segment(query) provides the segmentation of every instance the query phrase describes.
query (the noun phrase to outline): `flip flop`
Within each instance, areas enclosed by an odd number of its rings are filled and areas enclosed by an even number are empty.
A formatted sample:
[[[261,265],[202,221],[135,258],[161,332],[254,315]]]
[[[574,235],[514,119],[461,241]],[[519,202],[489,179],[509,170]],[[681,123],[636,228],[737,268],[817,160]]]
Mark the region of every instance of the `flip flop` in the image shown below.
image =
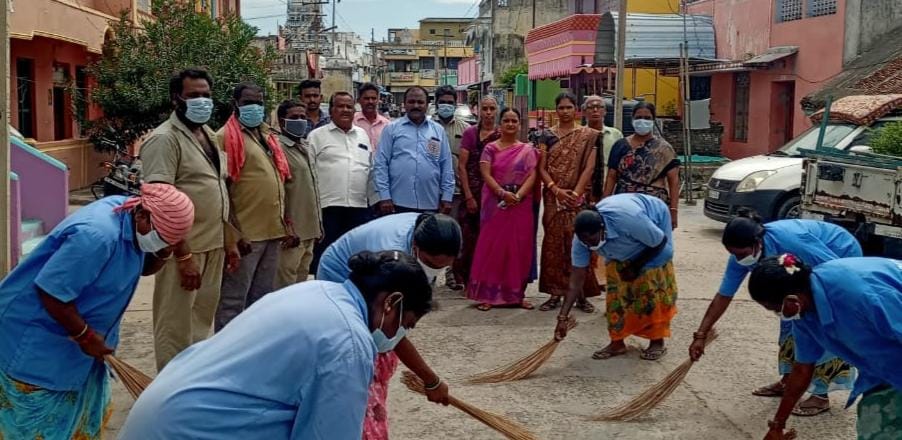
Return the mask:
[[[625,347],[622,351],[615,351],[609,348],[610,347],[605,347],[604,349],[596,351],[592,356],[592,359],[599,360],[603,360],[608,359],[626,354],[627,350]]]
[[[813,396],[807,400],[796,405],[792,412],[793,415],[804,417],[810,417],[830,411],[830,406],[829,399],[824,399],[817,396]],[[822,407],[807,405],[812,399],[816,399],[822,402],[826,400],[826,406]]]
[[[482,311],[487,311],[491,310],[492,306],[489,304],[487,304],[483,303],[476,306],[476,309]]]
[[[646,349],[641,352],[640,358],[644,360],[654,361],[658,360],[662,357],[667,353],[667,347],[659,347],[661,348],[650,349]]]
[[[595,310],[595,308],[588,300],[584,299],[582,300],[577,302],[575,306],[577,308],[581,310],[586,313],[593,313]]]
[[[763,397],[782,397],[784,393],[785,387],[781,382],[778,382],[773,384],[761,387],[753,391],[752,394],[756,396]]]
[[[560,306],[560,297],[552,296],[552,297],[539,306],[539,311],[548,311],[556,309]]]

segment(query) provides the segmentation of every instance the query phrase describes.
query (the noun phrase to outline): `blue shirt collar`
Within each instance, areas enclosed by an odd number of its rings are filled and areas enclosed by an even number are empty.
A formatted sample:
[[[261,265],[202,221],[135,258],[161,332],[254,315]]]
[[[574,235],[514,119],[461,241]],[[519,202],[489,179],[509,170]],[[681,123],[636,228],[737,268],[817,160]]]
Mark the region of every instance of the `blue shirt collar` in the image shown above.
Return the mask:
[[[365,323],[369,324],[368,317],[368,308],[367,304],[363,295],[353,282],[349,279],[342,283],[343,286],[353,299],[361,314],[363,318]]]
[[[405,116],[401,118],[401,124],[407,124],[412,125],[416,127],[424,126],[428,126],[430,122],[434,122],[427,118],[424,119],[423,123],[422,123],[418,125],[416,124],[405,115]]]

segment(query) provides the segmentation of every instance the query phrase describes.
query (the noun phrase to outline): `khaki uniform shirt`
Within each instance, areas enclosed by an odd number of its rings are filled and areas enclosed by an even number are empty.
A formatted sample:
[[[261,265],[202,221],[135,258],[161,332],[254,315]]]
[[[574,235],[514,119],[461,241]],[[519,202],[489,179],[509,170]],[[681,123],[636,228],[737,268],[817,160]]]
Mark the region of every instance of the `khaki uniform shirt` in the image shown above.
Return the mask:
[[[442,119],[436,116],[433,120],[443,127],[447,135],[451,151],[455,177],[455,187],[454,194],[458,195],[462,193],[460,177],[458,175],[458,167],[460,152],[460,145],[463,132],[471,126],[465,121],[453,117],[450,122],[446,124]]]
[[[292,221],[294,231],[300,240],[319,239],[322,235],[321,212],[315,167],[315,156],[310,155],[306,141],[296,142],[284,136],[279,136],[291,171],[292,179],[285,182],[285,204],[286,216]]]
[[[256,242],[284,238],[287,234],[284,219],[284,204],[285,198],[284,187],[268,146],[261,144],[272,131],[267,124],[263,124],[259,127],[263,140],[242,126],[242,136],[244,137],[245,163],[241,171],[237,182],[230,182],[229,192],[241,235],[247,241]],[[224,150],[225,126],[216,133],[218,145]]]
[[[603,129],[602,141],[603,159],[603,166],[606,167],[613,146],[616,141],[623,138],[622,132],[616,128],[604,126]]]
[[[206,252],[224,247],[224,226],[228,220],[229,212],[228,193],[226,184],[227,170],[226,156],[216,147],[215,133],[204,124],[203,129],[210,142],[212,153],[217,155],[213,161],[191,131],[173,112],[169,119],[155,129],[142,145],[140,151],[143,179],[147,182],[158,182],[172,184],[191,199],[195,208],[195,217],[192,229],[187,238],[187,242],[193,252]]]

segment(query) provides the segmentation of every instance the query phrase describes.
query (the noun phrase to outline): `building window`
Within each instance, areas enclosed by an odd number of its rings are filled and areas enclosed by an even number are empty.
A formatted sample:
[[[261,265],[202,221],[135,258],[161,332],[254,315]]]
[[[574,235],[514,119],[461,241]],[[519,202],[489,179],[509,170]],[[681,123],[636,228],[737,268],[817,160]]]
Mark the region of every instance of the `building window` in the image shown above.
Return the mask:
[[[445,62],[446,64],[446,69],[453,70],[457,70],[459,65],[460,58],[446,58]]]
[[[508,7],[509,5],[509,0],[497,0],[497,7]]]
[[[420,58],[420,68],[428,70],[435,69],[435,59],[432,57],[427,57],[425,58]]]
[[[435,35],[436,33],[436,29],[429,29],[429,34],[431,35]]]
[[[776,12],[777,16],[776,18],[777,22],[785,22],[803,19],[803,0],[775,0],[777,5]]]
[[[749,113],[750,91],[750,76],[748,72],[738,72],[734,74],[734,100],[733,123],[733,141],[742,142],[747,142],[748,138]]]
[[[698,100],[709,99],[711,96],[711,76],[690,76],[690,96],[692,100]]]
[[[809,0],[809,17],[815,17],[836,14],[837,10],[837,0]]]

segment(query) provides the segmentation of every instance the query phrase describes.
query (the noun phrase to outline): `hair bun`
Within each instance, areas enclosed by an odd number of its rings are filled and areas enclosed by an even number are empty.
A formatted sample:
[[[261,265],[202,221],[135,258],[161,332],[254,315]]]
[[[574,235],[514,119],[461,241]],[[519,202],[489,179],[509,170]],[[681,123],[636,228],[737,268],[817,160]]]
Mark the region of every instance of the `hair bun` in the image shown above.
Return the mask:
[[[378,269],[381,263],[381,259],[379,254],[369,251],[363,251],[351,256],[348,260],[348,266],[352,272],[358,273],[362,275],[367,275],[375,273]]]

